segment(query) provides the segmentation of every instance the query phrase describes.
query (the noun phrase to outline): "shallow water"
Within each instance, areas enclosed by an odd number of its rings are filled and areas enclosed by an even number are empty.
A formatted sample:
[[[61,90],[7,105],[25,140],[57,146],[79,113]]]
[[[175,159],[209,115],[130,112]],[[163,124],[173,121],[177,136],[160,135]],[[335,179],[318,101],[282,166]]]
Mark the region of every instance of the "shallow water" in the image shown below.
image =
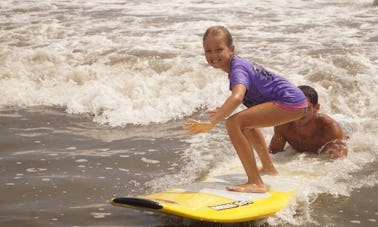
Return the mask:
[[[240,164],[221,123],[210,134],[194,136],[185,135],[181,127],[188,118],[204,118],[204,111],[220,106],[229,93],[227,75],[207,66],[203,54],[201,36],[208,26],[222,23],[230,29],[235,39],[238,55],[260,64],[284,76],[297,85],[306,84],[313,86],[319,93],[320,111],[328,114],[339,122],[351,137],[348,142],[349,154],[347,158],[333,161],[321,156],[295,153],[292,149],[272,156],[277,167],[289,168],[293,175],[308,171],[320,177],[308,181],[289,206],[275,216],[258,222],[243,223],[235,226],[376,226],[377,214],[377,148],[378,78],[375,74],[378,70],[378,7],[374,7],[372,1],[319,0],[315,1],[292,0],[288,1],[187,1],[181,0],[165,1],[77,0],[15,1],[6,0],[0,2],[0,191],[0,226],[223,226],[113,207],[106,202],[110,197],[143,194],[199,180],[206,176]],[[263,129],[266,140],[270,140],[272,128]]]
[[[188,141],[188,136],[182,133],[182,121],[173,121],[163,125],[131,126],[119,128],[101,126],[91,121],[90,117],[85,115],[66,115],[61,109],[41,107],[35,107],[28,109],[13,109],[2,110],[0,118],[1,128],[0,147],[2,151],[0,173],[2,177],[0,181],[1,194],[1,226],[10,226],[136,226],[233,226],[194,221],[111,206],[106,201],[115,196],[138,195],[160,190],[200,179],[208,173],[208,168],[197,168],[197,164],[186,156],[185,152],[191,145]],[[339,175],[324,174],[319,180],[324,182],[331,181],[332,185],[320,187],[323,182],[309,182],[291,205],[276,217],[267,220],[240,224],[242,226],[258,226],[264,223],[273,226],[294,226],[298,225],[315,226],[319,225],[342,226],[352,226],[359,224],[366,226],[374,226],[377,217],[376,183],[377,179],[376,160],[351,173],[347,173],[344,178]],[[335,164],[317,157],[307,156],[299,157],[293,153],[273,157],[278,168],[282,165],[289,169],[292,165],[294,175],[302,171],[310,171],[304,167],[313,164],[321,166]],[[350,185],[346,185],[352,178],[361,178]],[[225,164],[210,169],[218,170],[224,168]],[[344,160],[336,165],[349,163],[353,160]],[[237,162],[227,162],[232,165]]]

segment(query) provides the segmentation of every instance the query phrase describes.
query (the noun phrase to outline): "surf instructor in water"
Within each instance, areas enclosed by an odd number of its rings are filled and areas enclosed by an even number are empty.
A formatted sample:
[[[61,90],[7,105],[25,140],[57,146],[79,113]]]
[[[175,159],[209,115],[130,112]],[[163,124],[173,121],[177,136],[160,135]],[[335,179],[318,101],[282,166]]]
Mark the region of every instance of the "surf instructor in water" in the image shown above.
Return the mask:
[[[226,187],[229,191],[263,193],[268,191],[259,173],[266,174],[275,175],[279,173],[274,166],[271,159],[266,142],[259,128],[274,126],[290,122],[299,119],[305,114],[308,105],[306,97],[300,89],[281,76],[275,74],[256,64],[239,57],[235,53],[235,48],[232,37],[228,29],[222,26],[214,26],[207,29],[203,37],[203,46],[207,62],[213,67],[222,70],[227,73],[229,78],[231,94],[220,108],[215,110],[209,111],[209,121],[205,122],[193,120],[188,121],[184,126],[185,130],[191,133],[203,133],[208,132],[218,123],[227,117],[226,128],[231,141],[240,159],[248,178],[246,183],[239,185]],[[259,156],[262,164],[262,168],[258,169],[253,150],[255,150]],[[242,103],[248,108],[232,115],[233,111]]]
[[[327,155],[332,159],[334,159],[347,156],[348,152],[346,142],[347,137],[338,123],[326,114],[318,113],[320,106],[318,102],[318,95],[315,89],[307,85],[299,86],[299,87],[304,93],[308,100],[309,105],[307,113],[301,118],[292,122],[274,127],[274,134],[270,143],[270,149],[272,153],[283,152],[286,144],[289,143],[296,151],[301,152],[323,154]]]

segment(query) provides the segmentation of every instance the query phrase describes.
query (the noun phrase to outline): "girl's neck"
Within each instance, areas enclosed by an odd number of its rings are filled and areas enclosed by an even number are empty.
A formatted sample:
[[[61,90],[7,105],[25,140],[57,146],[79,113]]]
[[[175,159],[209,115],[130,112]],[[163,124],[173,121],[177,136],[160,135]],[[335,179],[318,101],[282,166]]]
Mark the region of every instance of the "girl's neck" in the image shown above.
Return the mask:
[[[231,69],[231,64],[233,59],[235,55],[232,55],[230,58],[228,65],[228,67],[222,70],[225,71],[227,74],[228,72],[228,77],[230,77],[230,74],[229,76]]]

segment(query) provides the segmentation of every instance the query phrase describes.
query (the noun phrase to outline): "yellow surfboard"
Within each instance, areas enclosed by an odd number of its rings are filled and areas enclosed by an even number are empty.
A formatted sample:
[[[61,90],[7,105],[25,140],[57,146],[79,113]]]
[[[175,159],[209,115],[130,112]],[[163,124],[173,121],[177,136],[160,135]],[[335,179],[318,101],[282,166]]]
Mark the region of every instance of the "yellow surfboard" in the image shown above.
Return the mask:
[[[225,186],[246,183],[245,173],[238,172],[229,174],[212,177],[205,180],[205,181],[156,193],[134,197],[120,197],[111,199],[110,202],[113,205],[164,213],[197,220],[225,223],[232,223],[249,221],[264,218],[273,215],[285,207],[299,186],[299,180],[294,177],[274,176],[263,176],[263,180],[269,189],[267,193],[244,193],[227,191]]]

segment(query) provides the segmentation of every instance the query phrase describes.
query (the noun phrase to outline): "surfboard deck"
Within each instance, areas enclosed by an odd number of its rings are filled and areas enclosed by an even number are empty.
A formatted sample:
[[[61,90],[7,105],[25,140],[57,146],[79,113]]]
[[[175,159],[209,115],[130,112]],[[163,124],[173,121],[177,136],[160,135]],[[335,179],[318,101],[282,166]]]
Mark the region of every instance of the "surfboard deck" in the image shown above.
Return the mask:
[[[240,184],[246,182],[246,175],[241,171],[238,172],[211,177],[202,182],[195,183],[185,186],[166,190],[161,192],[133,197],[117,197],[110,200],[110,203],[115,206],[119,206],[148,211],[159,212],[191,219],[204,221],[224,223],[234,223],[255,220],[265,218],[273,215],[284,208],[289,202],[301,182],[293,176],[263,176],[264,181],[269,190],[265,193],[248,193],[234,192],[226,190],[226,186]]]

